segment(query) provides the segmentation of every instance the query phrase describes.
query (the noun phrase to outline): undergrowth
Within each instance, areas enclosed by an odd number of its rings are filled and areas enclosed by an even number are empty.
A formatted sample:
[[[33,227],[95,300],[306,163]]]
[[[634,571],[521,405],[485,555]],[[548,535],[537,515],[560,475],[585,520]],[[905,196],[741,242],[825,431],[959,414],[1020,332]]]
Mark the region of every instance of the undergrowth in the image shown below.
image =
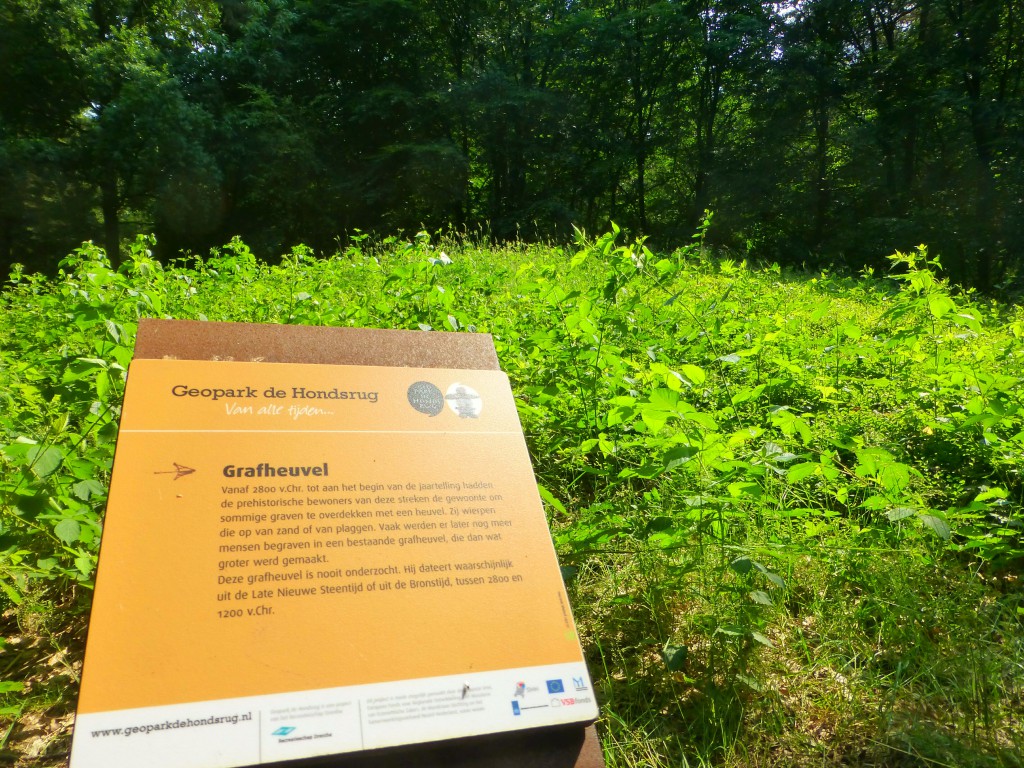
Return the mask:
[[[1024,763],[1024,595],[1017,579],[1024,554],[1021,386],[1024,313],[950,288],[927,249],[893,256],[886,276],[803,275],[716,257],[703,247],[704,225],[691,244],[670,254],[653,254],[642,241],[624,242],[617,229],[567,249],[522,245],[494,249],[422,234],[409,241],[355,239],[347,250],[322,259],[299,246],[271,267],[236,240],[208,256],[161,265],[140,237],[120,270],[112,271],[100,248],[87,244],[66,259],[57,279],[13,272],[0,302],[0,514],[0,586],[5,604],[0,712],[5,756],[26,765],[63,765],[123,386],[139,317],[161,317],[491,333],[513,386],[601,705],[600,732],[609,766],[758,765],[1016,766]],[[31,741],[43,720],[50,723],[53,738]]]

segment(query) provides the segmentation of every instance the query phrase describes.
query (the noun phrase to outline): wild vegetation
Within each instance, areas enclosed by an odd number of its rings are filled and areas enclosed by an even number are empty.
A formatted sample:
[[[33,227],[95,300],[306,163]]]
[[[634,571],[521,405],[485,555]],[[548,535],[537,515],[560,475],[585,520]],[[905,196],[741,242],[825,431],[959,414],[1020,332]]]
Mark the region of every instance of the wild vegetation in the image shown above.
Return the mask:
[[[802,274],[711,255],[704,247],[708,218],[689,245],[664,255],[614,230],[565,248],[526,244],[493,249],[431,236],[375,241],[358,234],[348,247],[323,260],[300,246],[269,266],[238,239],[206,256],[158,262],[151,238],[137,238],[117,270],[92,243],[65,258],[55,279],[14,270],[0,303],[0,586],[4,610],[0,703],[2,758],[22,766],[64,765],[125,374],[140,316],[491,333],[513,386],[601,706],[600,735],[611,767],[696,765],[1019,766],[1024,762],[1024,598],[1018,577],[1024,556],[1022,364],[1024,312],[951,288],[925,247],[893,255],[880,275]]]

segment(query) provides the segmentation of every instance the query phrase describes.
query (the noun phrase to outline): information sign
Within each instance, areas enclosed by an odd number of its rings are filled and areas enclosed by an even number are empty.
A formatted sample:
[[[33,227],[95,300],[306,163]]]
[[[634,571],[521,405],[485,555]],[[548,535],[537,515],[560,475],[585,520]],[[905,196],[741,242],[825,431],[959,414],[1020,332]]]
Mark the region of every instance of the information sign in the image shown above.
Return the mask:
[[[499,370],[136,358],[130,368],[107,513],[70,767],[228,768],[545,726],[593,721],[597,710],[508,381]]]

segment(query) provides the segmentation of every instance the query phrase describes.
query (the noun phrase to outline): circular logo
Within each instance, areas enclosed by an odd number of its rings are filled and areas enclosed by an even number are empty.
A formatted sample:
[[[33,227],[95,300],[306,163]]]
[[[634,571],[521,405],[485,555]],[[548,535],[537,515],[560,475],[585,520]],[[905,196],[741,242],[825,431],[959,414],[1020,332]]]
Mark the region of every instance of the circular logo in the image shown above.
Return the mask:
[[[444,408],[444,398],[439,388],[430,382],[418,381],[409,386],[407,393],[407,397],[410,404],[416,411],[426,414],[432,417],[438,415]]]

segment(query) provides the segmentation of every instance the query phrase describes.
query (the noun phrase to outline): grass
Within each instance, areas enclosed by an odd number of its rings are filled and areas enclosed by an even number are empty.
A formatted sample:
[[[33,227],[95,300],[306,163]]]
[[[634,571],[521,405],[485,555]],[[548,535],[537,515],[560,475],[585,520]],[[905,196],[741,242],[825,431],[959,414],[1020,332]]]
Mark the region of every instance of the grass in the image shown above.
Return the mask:
[[[789,579],[794,586],[771,620],[768,635],[772,645],[754,656],[733,652],[708,632],[704,617],[717,609],[701,599],[699,586],[659,590],[651,584],[660,575],[649,559],[637,558],[611,575],[592,570],[577,577],[576,605],[602,701],[604,742],[610,766],[720,765],[724,766],[831,765],[884,766],[1017,766],[1022,764],[1022,634],[1012,606],[976,575],[923,567],[914,552],[851,552],[806,555],[793,561]],[[661,639],[668,635],[691,644],[685,667],[668,675],[661,654]],[[621,600],[625,584],[636,599]]]
[[[5,595],[0,652],[0,762],[54,768],[65,763],[123,377],[139,316],[491,332],[517,398],[601,707],[599,733],[611,768],[702,766],[1024,766],[1024,592],[1017,578],[1024,558],[1021,522],[1024,422],[1020,368],[1024,351],[1024,310],[992,304],[946,286],[925,251],[897,256],[887,278],[805,275],[713,258],[696,241],[674,254],[654,254],[612,232],[568,250],[522,245],[501,249],[429,238],[358,245],[327,260],[299,249],[273,267],[260,263],[237,241],[211,257],[164,267],[151,260],[141,239],[120,273],[109,272],[96,248],[86,248],[68,261],[60,279],[17,277],[2,296],[0,318],[11,333],[0,345],[0,583]]]

